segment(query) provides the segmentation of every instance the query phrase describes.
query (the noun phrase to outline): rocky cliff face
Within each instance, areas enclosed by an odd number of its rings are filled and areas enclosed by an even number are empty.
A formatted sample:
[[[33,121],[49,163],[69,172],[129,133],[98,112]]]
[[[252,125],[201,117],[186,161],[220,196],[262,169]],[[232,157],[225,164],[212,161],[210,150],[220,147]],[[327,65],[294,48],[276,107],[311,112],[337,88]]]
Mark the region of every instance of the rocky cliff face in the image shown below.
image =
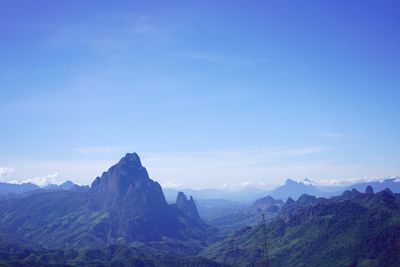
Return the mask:
[[[187,216],[196,221],[201,221],[199,216],[193,199],[184,201],[182,197],[178,210],[167,203],[160,185],[156,182],[149,178],[146,168],[142,166],[139,156],[135,153],[128,153],[116,164],[107,171],[103,173],[101,177],[97,177],[92,184],[90,192],[102,206],[110,211],[110,217],[104,221],[104,225],[101,228],[102,231],[106,230],[111,232],[111,235],[116,237],[120,236],[132,240],[158,240],[165,236],[179,239],[184,238],[180,230],[185,228],[185,225],[180,218],[180,216]]]
[[[198,213],[196,205],[191,195],[189,201],[186,196],[183,192],[179,192],[177,196],[176,203],[176,205],[180,211],[195,222],[199,223],[203,223]]]
[[[366,189],[365,193],[368,194],[374,194],[374,191],[371,185],[368,185],[366,188]]]
[[[166,201],[160,185],[151,179],[136,153],[128,153],[120,161],[94,180],[89,191],[59,190],[35,194],[22,198],[16,198],[0,204],[0,232],[18,233],[18,237],[35,242],[43,246],[51,248],[88,248],[101,247],[111,244],[127,244],[138,241],[144,242],[155,241],[160,241],[165,238],[183,240],[204,238],[206,229],[193,221],[200,220],[193,199],[180,198],[179,205],[169,205]],[[37,229],[37,225],[46,226]]]
[[[101,177],[97,177],[92,183],[90,191],[93,195],[97,195],[106,207],[112,210],[122,208],[132,216],[144,215],[142,213],[152,213],[156,216],[157,212],[162,213],[169,208],[160,185],[156,182],[150,179],[146,168],[142,166],[139,156],[135,153],[128,153],[116,164],[103,173]]]

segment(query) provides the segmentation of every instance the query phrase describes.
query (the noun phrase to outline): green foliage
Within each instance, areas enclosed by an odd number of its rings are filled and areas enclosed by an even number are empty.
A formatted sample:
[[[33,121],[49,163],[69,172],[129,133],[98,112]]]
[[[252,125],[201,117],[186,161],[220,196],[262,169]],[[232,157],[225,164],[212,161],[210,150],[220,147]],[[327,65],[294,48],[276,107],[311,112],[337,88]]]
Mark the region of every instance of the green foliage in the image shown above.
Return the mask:
[[[9,200],[0,203],[0,262],[0,266],[159,266],[163,267],[176,266],[262,266],[262,228],[252,223],[226,236],[211,228],[187,228],[185,236],[190,238],[180,239],[164,237],[160,240],[150,241],[128,241],[122,236],[114,240],[103,227],[103,221],[116,220],[108,210],[94,208],[86,194],[62,192],[47,193],[13,202]],[[313,198],[305,196],[288,209],[282,209],[277,217],[267,223],[267,235],[270,263],[274,266],[400,266],[400,195],[395,195],[389,192],[381,192],[377,194],[357,194],[334,198],[330,200]],[[254,222],[255,214],[249,212],[250,222]],[[53,248],[45,246],[52,243]],[[37,210],[37,205],[43,205]]]
[[[400,266],[400,213],[399,196],[394,197],[389,194],[381,193],[372,196],[362,195],[351,200],[341,201],[334,201],[324,204],[318,204],[305,207],[299,207],[288,214],[282,215],[268,225],[268,245],[270,253],[271,266]],[[202,255],[220,262],[224,262],[237,266],[254,266],[260,258],[261,240],[262,234],[260,226],[251,228],[247,227],[224,240],[211,245],[203,251]],[[310,219],[310,209],[314,212]]]

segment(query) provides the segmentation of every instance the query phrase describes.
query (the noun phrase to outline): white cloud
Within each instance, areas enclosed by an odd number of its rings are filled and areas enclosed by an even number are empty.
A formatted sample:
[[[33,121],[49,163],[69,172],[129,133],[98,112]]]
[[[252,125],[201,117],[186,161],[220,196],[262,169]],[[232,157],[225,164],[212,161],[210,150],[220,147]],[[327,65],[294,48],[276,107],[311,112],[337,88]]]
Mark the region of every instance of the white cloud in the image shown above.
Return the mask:
[[[210,187],[220,187],[225,183],[231,187],[240,187],[244,180],[256,183],[260,186],[266,186],[272,184],[276,184],[286,177],[288,173],[293,174],[294,166],[287,166],[287,162],[301,160],[306,156],[316,154],[326,150],[326,148],[320,147],[299,147],[295,148],[280,148],[249,150],[228,150],[201,152],[154,153],[142,153],[142,162],[148,167],[150,175],[163,183],[164,177],[173,177],[179,183],[183,184],[188,187],[195,187],[199,188]]]
[[[59,173],[55,173],[44,176],[36,177],[29,179],[23,180],[22,183],[32,183],[37,185],[41,187],[43,187],[50,184],[58,184]]]
[[[9,175],[15,171],[11,168],[0,166],[0,178],[5,178]]]
[[[338,161],[330,157],[328,149],[320,147],[305,147],[301,148],[288,148],[278,149],[217,151],[203,152],[157,153],[142,153],[142,162],[148,169],[151,177],[163,183],[166,176],[172,178],[177,182],[191,188],[221,188],[225,183],[225,187],[237,188],[246,186],[243,181],[247,182],[252,186],[266,187],[270,185],[279,185],[288,178],[301,180],[306,177],[315,182],[327,183],[329,181],[334,184],[333,180],[350,182],[355,177],[385,177],[400,173],[400,167],[392,165],[368,164],[356,164],[349,162]]]
[[[146,153],[139,153],[143,164],[147,169],[151,178],[159,182],[163,187],[204,188],[220,188],[224,185],[232,190],[236,188],[255,187],[268,188],[281,184],[288,178],[300,180],[306,177],[317,183],[322,185],[346,183],[357,181],[354,177],[388,177],[395,174],[400,174],[400,166],[376,164],[356,164],[349,162],[338,161],[331,157],[329,148],[309,146],[310,147],[295,147],[271,148],[248,150],[227,150],[196,152]],[[118,162],[121,157],[128,151],[135,151],[131,149],[109,155],[105,159],[57,160],[12,162],[16,169],[13,177],[42,177],[42,173],[62,172],[62,177],[58,177],[56,181],[71,180],[79,184],[91,184],[95,177],[99,176],[110,167]],[[96,151],[110,151],[106,149],[91,149],[80,151],[93,153],[93,157],[97,156]]]
[[[278,185],[276,184],[262,182],[252,181],[245,181],[243,182],[232,184],[223,184],[221,187],[221,189],[231,191],[237,191],[248,188],[268,189],[272,189],[276,187]]]
[[[122,153],[115,156],[111,156],[111,159],[103,160],[90,160],[86,159],[78,160],[54,160],[32,161],[22,161],[12,162],[17,167],[13,177],[20,177],[15,179],[20,183],[24,181],[31,181],[33,180],[38,181],[43,180],[43,173],[48,173],[52,174],[57,173],[62,173],[56,179],[56,183],[61,183],[67,180],[70,180],[78,184],[84,185],[89,184],[98,176],[99,176],[110,167],[117,162],[124,153]],[[51,174],[47,180],[54,178]],[[35,177],[31,179],[27,179],[26,177]]]
[[[382,177],[381,175],[380,177],[376,176],[371,176],[369,177],[348,178],[346,179],[321,179],[316,182],[317,185],[324,186],[341,186],[350,185],[358,183],[377,182],[383,182],[385,179],[389,179],[393,178],[395,182],[400,182],[400,177],[398,176]]]

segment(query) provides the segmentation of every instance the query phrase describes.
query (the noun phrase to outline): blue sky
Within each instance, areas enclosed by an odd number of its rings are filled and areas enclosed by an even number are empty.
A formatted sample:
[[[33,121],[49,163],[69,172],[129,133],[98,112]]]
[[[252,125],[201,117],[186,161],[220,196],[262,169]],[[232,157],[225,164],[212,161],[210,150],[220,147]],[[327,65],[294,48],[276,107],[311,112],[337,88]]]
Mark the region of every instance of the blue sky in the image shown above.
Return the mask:
[[[0,1],[0,116],[2,124],[0,134],[0,173],[4,181],[60,182],[68,178],[80,184],[87,184],[127,152],[137,151],[152,177],[167,186],[216,187],[249,184],[266,186],[280,183],[287,178],[302,179],[306,177],[326,183],[400,175],[399,137],[400,93],[400,4],[396,1],[115,1]]]

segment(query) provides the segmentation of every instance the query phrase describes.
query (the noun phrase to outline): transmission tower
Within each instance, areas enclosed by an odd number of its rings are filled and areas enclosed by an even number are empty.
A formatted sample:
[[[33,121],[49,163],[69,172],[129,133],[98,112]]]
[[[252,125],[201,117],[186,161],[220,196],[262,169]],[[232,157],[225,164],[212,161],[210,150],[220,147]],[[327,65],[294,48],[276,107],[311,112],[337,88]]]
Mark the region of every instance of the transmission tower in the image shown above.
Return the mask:
[[[265,218],[265,216],[263,213],[262,218],[262,230],[263,234],[262,241],[262,266],[267,267],[271,266],[270,265],[270,263],[268,254],[267,237],[267,230]]]

